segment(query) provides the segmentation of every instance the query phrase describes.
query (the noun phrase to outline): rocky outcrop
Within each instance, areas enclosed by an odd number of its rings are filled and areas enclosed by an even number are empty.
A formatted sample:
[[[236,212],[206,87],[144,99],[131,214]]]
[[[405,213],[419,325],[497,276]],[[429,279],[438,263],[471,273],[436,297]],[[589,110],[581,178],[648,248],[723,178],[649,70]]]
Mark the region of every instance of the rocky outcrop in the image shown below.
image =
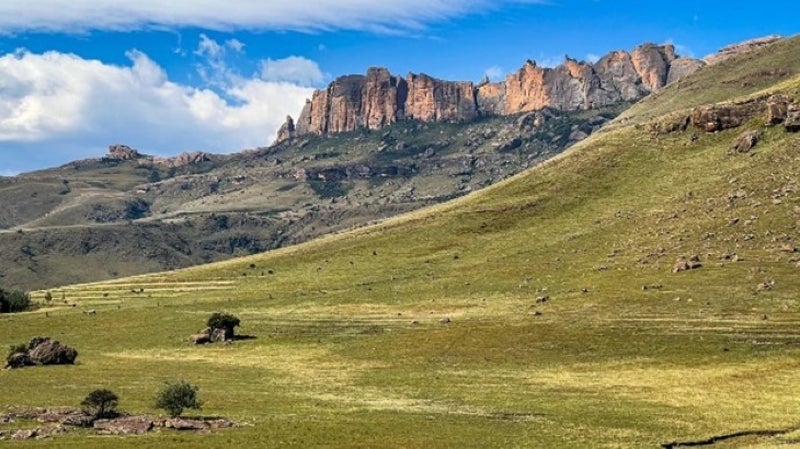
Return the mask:
[[[197,164],[213,160],[214,155],[204,152],[197,151],[193,152],[185,152],[177,156],[168,158],[158,157],[152,157],[152,162],[154,165],[158,165],[170,168],[177,168],[189,165]]]
[[[405,79],[393,76],[385,68],[370,68],[366,75],[351,75],[338,78],[325,89],[316,91],[306,104],[296,122],[290,116],[279,131],[277,142],[306,134],[326,135],[351,131],[361,128],[375,130],[405,118],[423,121],[470,121],[480,116],[514,114],[552,108],[567,111],[586,110],[637,100],[695,72],[705,65],[702,61],[678,57],[672,45],[643,44],[631,52],[619,51],[610,53],[593,65],[567,57],[564,63],[554,68],[541,67],[529,60],[518,72],[507,75],[505,81],[494,83],[484,80],[480,83],[444,81],[424,74],[409,74]]]
[[[708,65],[715,65],[738,55],[753,51],[762,48],[780,40],[782,36],[772,35],[746,41],[728,46],[721,49],[715,54],[707,56],[702,60]]]
[[[708,132],[715,132],[738,127],[742,125],[749,120],[764,113],[765,104],[763,101],[754,100],[738,103],[721,104],[699,107],[694,110],[691,116],[691,124],[696,128]]]
[[[293,118],[291,116],[287,116],[286,120],[283,125],[279,128],[277,136],[277,141],[283,141],[288,140],[292,138],[296,135],[296,129]]]
[[[7,360],[6,368],[19,368],[27,366],[46,365],[62,365],[73,364],[78,354],[76,350],[48,337],[35,337],[28,343],[26,351],[20,351],[10,355]]]
[[[138,151],[126,145],[120,145],[118,144],[109,146],[108,154],[107,154],[106,158],[112,160],[117,160],[122,161],[133,160],[141,158],[142,156]]]

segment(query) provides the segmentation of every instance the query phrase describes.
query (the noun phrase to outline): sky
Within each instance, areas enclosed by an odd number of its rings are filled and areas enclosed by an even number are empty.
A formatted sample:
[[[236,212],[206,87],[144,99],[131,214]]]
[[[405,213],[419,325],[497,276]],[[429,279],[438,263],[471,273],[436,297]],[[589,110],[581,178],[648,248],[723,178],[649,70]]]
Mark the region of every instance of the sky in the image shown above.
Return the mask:
[[[591,0],[305,0],[0,0],[0,176],[58,165],[76,159],[103,156],[110,144],[126,144],[147,154],[168,156],[190,151],[229,153],[271,144],[286,115],[297,116],[307,97],[341,75],[365,72],[371,66],[388,67],[393,74],[425,73],[441,79],[477,81],[486,76],[499,81],[530,58],[545,66],[555,66],[568,56],[592,62],[612,50],[630,50],[642,42],[673,43],[682,56],[703,57],[730,43],[772,34],[791,36],[800,32],[800,2],[772,2],[768,9],[758,2],[736,3],[682,1],[658,2]]]

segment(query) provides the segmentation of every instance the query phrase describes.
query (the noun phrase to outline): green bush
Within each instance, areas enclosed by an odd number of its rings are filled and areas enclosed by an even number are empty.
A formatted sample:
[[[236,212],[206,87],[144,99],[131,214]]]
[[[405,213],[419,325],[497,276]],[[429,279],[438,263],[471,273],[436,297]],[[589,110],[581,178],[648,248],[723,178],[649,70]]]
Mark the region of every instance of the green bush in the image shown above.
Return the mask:
[[[217,329],[224,329],[229,331],[232,333],[234,328],[240,326],[240,319],[232,314],[217,312],[210,316],[207,322],[207,326],[211,328],[212,330]]]
[[[155,407],[166,411],[172,417],[177,417],[181,415],[184,409],[191,409],[200,410],[202,404],[197,395],[199,388],[190,384],[185,381],[179,381],[173,383],[167,382],[158,394],[156,398]]]
[[[119,399],[115,393],[106,389],[99,389],[93,391],[87,395],[81,403],[81,408],[84,413],[96,419],[108,419],[118,416],[117,408]]]
[[[32,305],[29,295],[27,293],[19,291],[7,291],[0,288],[0,313],[12,313],[25,311],[30,309]]]

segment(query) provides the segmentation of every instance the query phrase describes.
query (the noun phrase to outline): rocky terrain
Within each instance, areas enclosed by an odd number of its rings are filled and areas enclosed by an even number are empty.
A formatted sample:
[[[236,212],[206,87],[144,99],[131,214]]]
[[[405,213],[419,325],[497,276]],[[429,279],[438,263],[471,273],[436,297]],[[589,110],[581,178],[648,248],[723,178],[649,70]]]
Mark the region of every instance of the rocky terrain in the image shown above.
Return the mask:
[[[405,78],[394,76],[385,68],[370,68],[365,76],[351,75],[338,78],[325,89],[316,91],[306,104],[297,121],[289,117],[278,135],[278,142],[308,134],[335,134],[363,128],[376,130],[406,118],[425,122],[440,121],[467,122],[482,116],[511,115],[551,108],[563,111],[589,110],[637,100],[695,72],[705,65],[703,61],[677,56],[673,44],[659,45],[646,43],[637,47],[632,52],[622,51],[611,52],[593,64],[566,57],[564,63],[554,68],[541,67],[529,60],[518,72],[508,75],[505,81],[494,83],[485,80],[480,83],[445,81],[423,74],[410,74]]]

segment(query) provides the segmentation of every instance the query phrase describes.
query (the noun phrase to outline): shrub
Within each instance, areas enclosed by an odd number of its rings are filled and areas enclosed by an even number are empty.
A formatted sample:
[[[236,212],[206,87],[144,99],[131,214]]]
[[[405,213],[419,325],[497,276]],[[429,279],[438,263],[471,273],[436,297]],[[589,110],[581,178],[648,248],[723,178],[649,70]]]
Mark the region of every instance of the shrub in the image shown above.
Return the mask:
[[[155,407],[166,411],[172,417],[177,417],[181,415],[184,409],[191,409],[200,410],[202,404],[197,395],[199,388],[190,384],[185,381],[179,381],[173,383],[167,382],[158,394],[156,398]]]
[[[52,301],[53,297],[51,292],[49,291],[47,291],[44,296],[44,300],[48,302],[48,303]]]
[[[111,391],[106,389],[97,389],[88,394],[81,403],[81,408],[84,413],[96,419],[106,419],[118,416],[117,408],[119,399],[117,395]]]
[[[232,334],[234,328],[240,326],[240,319],[232,314],[218,312],[211,315],[207,322],[207,326],[211,328],[212,330],[217,329],[224,329],[228,331]]]
[[[21,312],[30,309],[32,305],[29,295],[27,293],[19,291],[7,291],[0,288],[0,313],[10,313]]]

